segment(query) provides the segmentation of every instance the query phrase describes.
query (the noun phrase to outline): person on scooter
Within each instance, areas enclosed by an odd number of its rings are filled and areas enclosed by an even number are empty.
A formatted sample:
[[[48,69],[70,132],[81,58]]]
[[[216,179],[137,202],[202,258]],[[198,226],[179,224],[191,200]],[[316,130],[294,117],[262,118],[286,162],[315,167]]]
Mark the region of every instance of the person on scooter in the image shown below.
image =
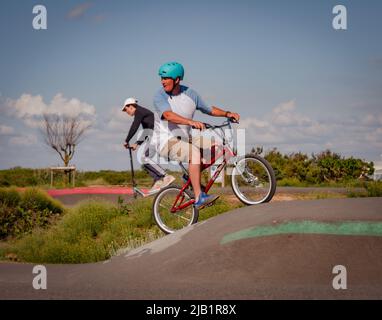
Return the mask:
[[[154,104],[159,120],[155,127],[159,130],[158,135],[167,138],[161,139],[158,148],[159,154],[163,157],[167,157],[173,160],[184,162],[189,162],[189,173],[195,197],[195,201],[194,205],[197,209],[201,209],[216,200],[220,196],[214,195],[208,195],[201,191],[201,154],[200,149],[207,149],[201,142],[200,136],[198,137],[191,136],[190,132],[192,127],[201,130],[206,129],[204,123],[193,120],[195,111],[198,110],[213,117],[227,117],[239,122],[240,114],[223,110],[215,106],[207,106],[201,98],[195,91],[188,87],[180,84],[184,77],[184,68],[180,63],[174,62],[169,62],[161,66],[158,73],[161,78],[162,87],[156,94],[154,98]],[[204,141],[211,146],[213,144],[203,137]]]
[[[122,111],[127,113],[130,116],[134,117],[134,120],[130,128],[124,144],[125,148],[130,148],[134,151],[146,141],[147,143],[143,159],[143,165],[153,179],[153,184],[151,188],[148,192],[148,194],[153,194],[172,183],[176,179],[171,175],[167,174],[165,170],[158,164],[151,159],[150,154],[151,151],[150,146],[150,141],[154,128],[154,113],[146,108],[138,105],[138,100],[132,97],[125,100]],[[141,124],[144,130],[142,134],[134,144],[130,144],[130,141],[137,131]]]

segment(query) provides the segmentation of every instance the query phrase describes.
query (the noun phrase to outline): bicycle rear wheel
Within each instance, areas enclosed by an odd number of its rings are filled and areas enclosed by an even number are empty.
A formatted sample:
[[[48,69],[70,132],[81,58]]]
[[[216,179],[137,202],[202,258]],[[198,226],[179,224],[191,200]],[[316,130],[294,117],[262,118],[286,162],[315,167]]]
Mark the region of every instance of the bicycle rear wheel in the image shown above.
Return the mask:
[[[248,155],[238,160],[235,167],[233,169],[231,179],[233,192],[242,202],[248,205],[261,204],[259,203],[269,202],[272,198],[276,190],[276,180],[274,172],[269,163],[263,158],[257,155]]]
[[[198,210],[191,204],[187,205],[182,210],[182,206],[193,199],[193,194],[188,190],[181,192],[181,187],[172,185],[165,188],[158,193],[154,199],[152,210],[154,220],[160,229],[167,234],[174,232],[197,222],[198,218]]]

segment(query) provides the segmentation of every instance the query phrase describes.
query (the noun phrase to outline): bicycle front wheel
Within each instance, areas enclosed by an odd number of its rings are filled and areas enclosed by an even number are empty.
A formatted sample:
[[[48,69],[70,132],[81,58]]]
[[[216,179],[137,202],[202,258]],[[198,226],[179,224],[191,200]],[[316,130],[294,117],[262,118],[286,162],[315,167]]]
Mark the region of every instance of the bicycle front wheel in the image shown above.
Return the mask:
[[[269,163],[263,158],[257,155],[249,155],[239,159],[233,169],[231,179],[233,192],[242,202],[248,205],[253,205],[268,202],[271,200],[276,190],[276,180],[274,172]]]
[[[178,186],[169,186],[160,191],[156,196],[153,203],[152,211],[154,220],[160,229],[167,234],[174,232],[197,222],[198,218],[198,210],[190,203],[193,197],[191,192],[188,190],[181,192],[181,188]]]

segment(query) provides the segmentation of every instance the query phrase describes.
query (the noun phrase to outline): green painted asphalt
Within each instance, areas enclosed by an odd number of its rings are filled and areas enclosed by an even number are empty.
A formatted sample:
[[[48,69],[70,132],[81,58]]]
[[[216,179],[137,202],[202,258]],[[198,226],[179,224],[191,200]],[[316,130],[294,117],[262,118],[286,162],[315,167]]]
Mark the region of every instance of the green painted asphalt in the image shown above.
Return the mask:
[[[311,234],[334,235],[372,236],[382,236],[382,222],[349,221],[328,223],[313,221],[301,221],[299,222],[290,222],[274,225],[262,226],[245,229],[225,235],[221,240],[221,244],[225,244],[234,241],[248,238],[270,236],[284,234]]]

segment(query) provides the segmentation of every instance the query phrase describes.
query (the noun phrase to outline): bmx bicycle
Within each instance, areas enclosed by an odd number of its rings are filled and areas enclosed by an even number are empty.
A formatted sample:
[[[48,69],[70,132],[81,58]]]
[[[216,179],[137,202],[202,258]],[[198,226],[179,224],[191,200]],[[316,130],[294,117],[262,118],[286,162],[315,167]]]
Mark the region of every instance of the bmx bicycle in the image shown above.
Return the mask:
[[[210,163],[206,164],[201,163],[201,171],[206,169],[215,164],[218,159],[222,158],[222,161],[217,168],[215,173],[208,182],[206,186],[202,186],[202,190],[207,193],[227,163],[232,160],[231,186],[234,193],[239,200],[247,205],[254,205],[267,202],[271,200],[276,190],[276,180],[274,172],[270,164],[263,158],[256,154],[251,154],[239,157],[230,145],[233,141],[232,128],[231,123],[237,123],[233,119],[229,119],[221,125],[212,125],[205,123],[206,129],[214,131],[222,140],[222,150],[215,156],[215,146],[212,147],[212,154]],[[153,218],[160,229],[167,234],[174,232],[197,222],[199,215],[199,210],[192,205],[195,201],[192,189],[191,181],[187,171],[182,162],[178,162],[183,172],[183,177],[184,184],[181,186],[175,185],[171,185],[161,190],[154,198],[152,209]],[[227,138],[226,131],[230,133]]]

